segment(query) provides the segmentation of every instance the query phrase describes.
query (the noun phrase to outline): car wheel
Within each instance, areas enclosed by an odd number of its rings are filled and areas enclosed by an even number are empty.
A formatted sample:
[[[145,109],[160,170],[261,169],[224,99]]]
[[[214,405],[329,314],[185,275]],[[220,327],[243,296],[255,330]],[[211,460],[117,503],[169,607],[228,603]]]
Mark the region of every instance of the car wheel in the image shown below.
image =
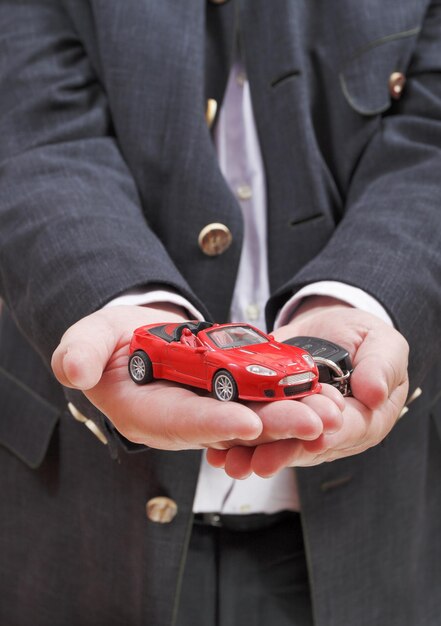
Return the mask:
[[[148,383],[153,381],[153,373],[152,362],[146,353],[141,350],[136,351],[130,356],[128,366],[130,376],[134,382],[140,385]]]
[[[238,398],[238,394],[237,385],[232,375],[227,370],[219,370],[214,377],[212,389],[215,398],[221,401],[236,401]]]

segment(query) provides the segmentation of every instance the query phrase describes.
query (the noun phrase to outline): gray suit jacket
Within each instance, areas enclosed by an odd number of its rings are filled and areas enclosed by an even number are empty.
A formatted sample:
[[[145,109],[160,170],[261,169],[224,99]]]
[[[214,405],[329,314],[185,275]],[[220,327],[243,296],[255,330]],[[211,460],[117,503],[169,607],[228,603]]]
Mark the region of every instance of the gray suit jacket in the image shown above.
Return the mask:
[[[441,608],[441,413],[440,390],[441,248],[440,188],[441,160],[441,7],[439,0],[341,0],[334,2],[235,0],[220,5],[193,0],[107,2],[103,0],[18,0],[0,5],[0,293],[5,302],[0,331],[0,486],[3,502],[0,524],[0,623],[83,624],[172,624],[191,524],[191,508],[199,462],[197,453],[127,452],[104,417],[77,396],[73,402],[105,431],[110,452],[66,412],[66,397],[49,372],[49,359],[61,336],[71,324],[130,288],[167,286],[183,294],[211,319],[226,320],[240,254],[243,228],[240,209],[221,176],[204,114],[206,99],[213,96],[221,103],[237,33],[247,66],[267,180],[271,298],[266,311],[270,327],[279,308],[302,285],[329,278],[360,287],[381,302],[411,346],[411,389],[423,385],[423,396],[381,445],[359,456],[298,472],[316,625],[437,625]],[[225,223],[234,235],[230,249],[217,257],[204,256],[197,243],[200,230],[212,221]],[[178,515],[171,524],[159,525],[146,520],[143,503],[161,494],[178,502]],[[394,71],[408,76],[400,99],[391,98],[390,77]]]

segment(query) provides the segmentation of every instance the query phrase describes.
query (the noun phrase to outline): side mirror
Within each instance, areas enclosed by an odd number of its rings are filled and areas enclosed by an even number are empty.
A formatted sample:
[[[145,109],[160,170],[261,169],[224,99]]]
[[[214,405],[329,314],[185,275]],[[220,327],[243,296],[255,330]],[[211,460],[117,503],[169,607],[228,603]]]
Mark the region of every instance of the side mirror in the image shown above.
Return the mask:
[[[200,354],[202,354],[206,352],[207,350],[207,348],[200,346],[195,348],[195,353]]]

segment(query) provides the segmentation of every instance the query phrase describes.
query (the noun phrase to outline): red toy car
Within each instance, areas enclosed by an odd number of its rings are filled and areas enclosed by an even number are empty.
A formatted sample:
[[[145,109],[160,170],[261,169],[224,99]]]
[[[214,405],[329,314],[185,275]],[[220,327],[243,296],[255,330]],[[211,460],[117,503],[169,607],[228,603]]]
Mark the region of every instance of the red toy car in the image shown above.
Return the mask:
[[[130,346],[129,373],[133,381],[138,384],[145,384],[157,379],[166,379],[211,391],[219,401],[241,400],[268,401],[301,397],[321,391],[317,366],[309,353],[301,348],[280,343],[253,327],[243,323],[217,324],[206,322],[189,321],[184,323],[167,323],[146,325],[135,330]]]

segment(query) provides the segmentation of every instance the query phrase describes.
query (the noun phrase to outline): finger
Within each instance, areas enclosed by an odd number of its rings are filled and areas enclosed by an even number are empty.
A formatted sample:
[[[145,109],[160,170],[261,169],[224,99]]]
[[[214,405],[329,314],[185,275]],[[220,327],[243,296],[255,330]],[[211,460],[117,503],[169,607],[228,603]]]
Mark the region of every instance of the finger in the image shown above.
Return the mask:
[[[329,384],[321,384],[321,390],[319,394],[320,396],[324,396],[332,400],[337,406],[342,412],[345,407],[345,399],[338,389],[333,386]],[[307,396],[307,398],[311,396]]]
[[[207,450],[206,457],[207,461],[212,467],[217,468],[224,468],[226,460],[227,451],[210,448]]]
[[[336,433],[325,433],[319,440],[311,442],[305,442],[304,451],[315,456],[324,454],[329,450],[338,450],[349,449],[357,445],[361,445],[375,430],[372,425],[373,416],[373,412],[362,403],[355,398],[347,398],[346,408],[343,414],[343,422],[341,427]]]
[[[333,433],[338,431],[342,427],[343,421],[343,417],[342,412],[335,402],[328,397],[320,394],[317,394],[312,396],[307,397],[302,400],[302,403],[306,405],[314,411],[321,418],[323,426],[323,431],[326,433]],[[337,390],[334,391],[341,396]]]
[[[317,438],[323,431],[323,424],[320,416],[311,408],[307,404],[293,400],[282,400],[277,402],[265,403],[254,403],[249,405],[261,419],[263,426],[261,440],[272,440],[298,438],[307,440]],[[329,404],[333,403],[328,400]]]
[[[175,441],[181,441],[185,443],[198,442],[206,442],[211,443],[238,439],[254,441],[262,433],[262,423],[258,416],[247,407],[236,403],[223,403],[211,398],[200,398],[189,392],[188,397],[182,397],[178,403],[169,400],[165,406],[162,400],[158,398],[158,402],[152,402],[152,410],[157,412],[159,416],[157,422],[158,428],[163,428],[169,438]]]
[[[397,387],[407,379],[408,349],[407,341],[394,329],[384,326],[370,330],[359,347],[354,360],[355,367],[351,379],[351,384],[353,395],[372,410],[380,407]]]
[[[251,468],[254,473],[264,478],[270,477],[286,467],[295,466],[304,466],[312,464],[316,455],[305,453],[303,446],[303,442],[291,439],[260,445],[254,451],[251,461]]]
[[[254,448],[238,446],[227,451],[225,465],[225,472],[232,478],[241,480],[247,478],[252,473],[251,464]]]
[[[113,327],[105,317],[97,313],[84,318],[71,327],[63,336],[52,358],[52,367],[56,377],[63,385],[83,390],[91,389],[98,383],[102,375],[103,371],[117,344],[118,338]]]

